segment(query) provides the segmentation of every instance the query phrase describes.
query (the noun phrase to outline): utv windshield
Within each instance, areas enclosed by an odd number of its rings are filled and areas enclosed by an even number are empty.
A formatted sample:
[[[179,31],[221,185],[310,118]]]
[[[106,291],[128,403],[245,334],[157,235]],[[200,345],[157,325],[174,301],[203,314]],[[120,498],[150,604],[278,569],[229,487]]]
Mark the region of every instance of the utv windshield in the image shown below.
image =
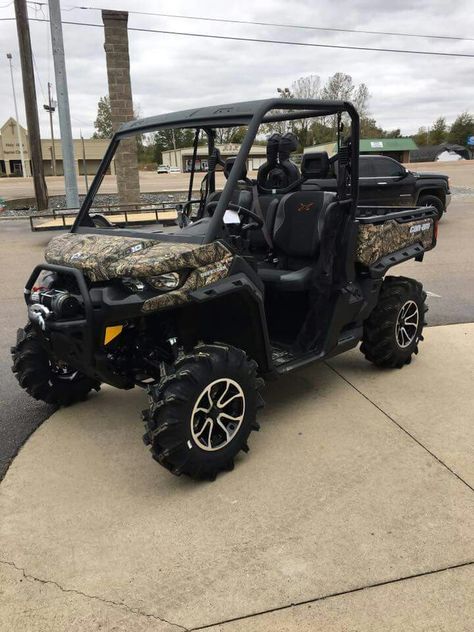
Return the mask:
[[[114,136],[73,226],[73,232],[113,230],[124,234],[159,233],[161,239],[180,240],[180,231],[186,228],[186,240],[208,243],[220,236],[223,224],[232,220],[232,212],[239,205],[235,193],[245,187],[249,192],[248,208],[255,212],[259,197],[271,192],[280,194],[303,187],[311,180],[325,180],[322,184],[313,184],[324,189],[338,191],[341,197],[351,196],[356,202],[357,192],[358,117],[351,104],[342,102],[274,99],[206,108],[153,117],[124,124]],[[278,136],[277,161],[272,163],[272,144]],[[339,176],[337,167],[341,156],[348,169]]]

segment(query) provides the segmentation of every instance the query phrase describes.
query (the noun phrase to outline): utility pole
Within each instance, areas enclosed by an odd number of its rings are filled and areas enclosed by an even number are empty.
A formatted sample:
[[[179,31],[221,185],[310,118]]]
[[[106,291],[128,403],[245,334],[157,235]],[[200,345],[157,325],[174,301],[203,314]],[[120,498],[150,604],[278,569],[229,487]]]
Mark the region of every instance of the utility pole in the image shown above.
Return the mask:
[[[178,166],[177,161],[176,144],[175,131],[173,127],[172,130],[172,139],[174,152],[174,161],[175,165],[173,166]]]
[[[36,93],[33,68],[31,43],[26,0],[14,0],[22,73],[23,87],[30,154],[37,209],[42,211],[48,207],[48,196],[44,173],[38,116]]]
[[[62,150],[67,208],[79,208],[79,200],[75,166],[67,84],[64,50],[61,15],[59,0],[49,0],[50,25],[55,73]]]
[[[86,158],[85,146],[84,139],[82,134],[82,130],[80,130],[80,135],[82,147],[82,153],[83,169],[85,182],[86,192],[87,193],[89,188],[88,183],[87,163]]]
[[[17,138],[19,146],[20,155],[22,170],[22,177],[24,178],[27,176],[25,166],[24,154],[23,149],[20,126],[18,112],[15,89],[13,72],[12,65],[12,57],[11,53],[7,53],[7,58],[9,61],[10,70],[13,96],[16,121]]]
[[[56,107],[56,103],[52,100],[52,96],[51,91],[52,86],[50,82],[48,82],[48,105],[43,106],[45,110],[49,112],[50,124],[51,138],[52,144],[51,148],[52,162],[52,171],[54,176],[58,175],[57,174],[56,169],[56,156],[54,140],[53,115]]]

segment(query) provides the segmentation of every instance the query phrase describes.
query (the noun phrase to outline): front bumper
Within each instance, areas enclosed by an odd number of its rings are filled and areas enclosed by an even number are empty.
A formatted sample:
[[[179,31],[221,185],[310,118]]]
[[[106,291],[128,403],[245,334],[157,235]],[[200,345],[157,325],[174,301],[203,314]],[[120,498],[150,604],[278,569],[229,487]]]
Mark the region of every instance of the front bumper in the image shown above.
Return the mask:
[[[36,331],[42,345],[50,355],[96,380],[107,383],[120,388],[129,388],[133,386],[128,378],[115,372],[107,360],[107,352],[100,343],[103,338],[105,316],[103,306],[92,301],[84,276],[81,271],[68,267],[50,264],[41,264],[34,269],[25,287],[25,300],[28,310],[29,321]],[[34,283],[43,270],[74,276],[81,295],[84,310],[82,315],[72,319],[56,319],[43,312],[42,305],[31,302],[31,294]]]
[[[451,202],[452,195],[451,193],[447,193],[445,199],[445,210],[446,210]]]

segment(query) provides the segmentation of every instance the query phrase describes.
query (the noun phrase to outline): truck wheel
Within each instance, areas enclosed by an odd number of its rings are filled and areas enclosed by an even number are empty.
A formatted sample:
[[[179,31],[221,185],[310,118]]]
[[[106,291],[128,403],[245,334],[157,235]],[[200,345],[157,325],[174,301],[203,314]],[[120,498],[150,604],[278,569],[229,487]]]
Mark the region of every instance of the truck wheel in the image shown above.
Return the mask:
[[[444,211],[444,205],[442,200],[436,196],[427,194],[428,195],[421,195],[418,201],[418,206],[431,206],[435,207],[438,213],[438,217],[440,220],[443,215]]]
[[[210,345],[199,345],[188,355],[177,362],[173,373],[167,376],[149,390],[150,408],[142,413],[146,430],[143,441],[150,446],[153,458],[175,475],[185,474],[196,479],[214,480],[220,471],[233,469],[235,456],[242,450],[248,452],[247,440],[251,431],[260,429],[256,419],[257,409],[264,404],[258,392],[264,381],[257,377],[257,363],[248,359],[244,351],[227,345],[217,343]]]
[[[12,370],[15,374],[20,385],[32,397],[50,404],[66,406],[86,399],[90,390],[94,389],[98,391],[100,387],[100,383],[65,365],[58,364],[51,360],[31,326],[27,325],[24,329],[19,329],[17,333],[17,345],[11,349],[13,361]]]
[[[361,351],[369,361],[380,367],[400,368],[404,365],[410,363],[413,353],[418,354],[418,341],[423,340],[422,331],[425,324],[425,314],[428,309],[425,302],[426,295],[420,282],[404,277],[387,277],[382,284],[377,304],[365,323]]]

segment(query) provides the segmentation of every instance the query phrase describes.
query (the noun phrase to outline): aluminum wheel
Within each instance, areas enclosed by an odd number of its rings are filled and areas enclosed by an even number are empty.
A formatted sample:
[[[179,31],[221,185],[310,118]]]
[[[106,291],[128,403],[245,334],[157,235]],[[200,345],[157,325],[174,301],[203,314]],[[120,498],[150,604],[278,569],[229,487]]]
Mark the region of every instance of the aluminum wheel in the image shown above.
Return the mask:
[[[405,348],[412,344],[416,337],[419,323],[419,309],[417,304],[414,300],[409,300],[404,303],[399,312],[395,328],[397,343],[401,348]]]
[[[209,384],[200,394],[194,406],[191,418],[191,433],[196,444],[202,449],[208,451],[215,451],[221,449],[231,442],[241,426],[245,413],[245,397],[242,389],[237,382],[229,378],[220,378]]]

